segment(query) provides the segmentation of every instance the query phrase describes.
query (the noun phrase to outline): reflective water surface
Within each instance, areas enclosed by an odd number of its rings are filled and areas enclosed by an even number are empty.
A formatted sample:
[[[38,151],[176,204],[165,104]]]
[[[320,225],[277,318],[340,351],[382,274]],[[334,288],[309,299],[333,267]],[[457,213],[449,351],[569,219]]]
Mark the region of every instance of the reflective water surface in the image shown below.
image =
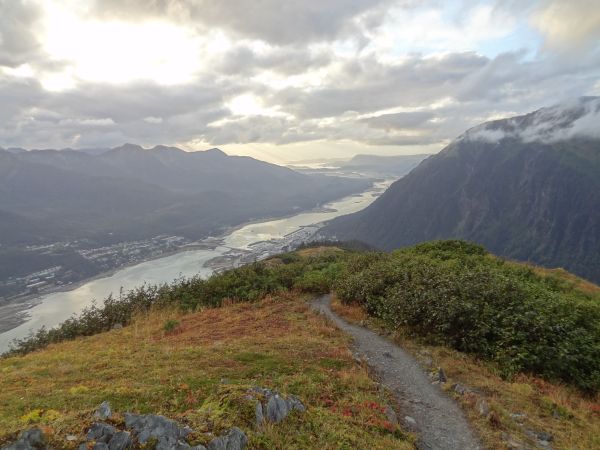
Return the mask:
[[[54,327],[72,315],[77,313],[94,301],[100,301],[112,293],[117,295],[121,289],[126,291],[144,284],[156,284],[170,282],[178,278],[199,275],[205,277],[210,276],[214,269],[204,265],[212,259],[224,255],[232,249],[248,250],[256,242],[279,239],[304,227],[326,221],[339,216],[359,211],[369,205],[393,180],[375,183],[372,188],[362,193],[327,204],[318,210],[300,213],[286,218],[245,225],[223,237],[223,245],[209,250],[194,250],[182,252],[121,269],[108,276],[87,282],[72,290],[48,294],[41,297],[38,304],[26,311],[27,318],[26,322],[0,335],[0,353],[8,348],[11,341],[25,337],[32,331],[43,327]]]

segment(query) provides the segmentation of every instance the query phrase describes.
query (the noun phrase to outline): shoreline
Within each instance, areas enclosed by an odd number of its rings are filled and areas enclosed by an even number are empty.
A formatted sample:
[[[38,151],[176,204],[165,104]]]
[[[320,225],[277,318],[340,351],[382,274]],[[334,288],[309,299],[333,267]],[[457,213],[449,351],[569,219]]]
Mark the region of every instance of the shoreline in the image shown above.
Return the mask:
[[[36,294],[31,294],[16,298],[0,305],[0,334],[10,331],[28,321],[28,311],[43,302],[44,297],[57,293],[73,291],[88,283],[101,279],[110,277],[122,270],[149,262],[187,252],[201,250],[213,250],[221,246],[233,250],[247,251],[248,250],[227,247],[224,243],[225,238],[235,232],[247,226],[261,223],[287,219],[301,214],[325,212],[333,212],[332,208],[325,207],[325,205],[350,197],[354,197],[372,191],[377,180],[373,179],[370,187],[359,193],[352,193],[306,210],[298,210],[281,216],[258,218],[238,224],[224,227],[217,235],[210,235],[188,245],[148,258],[122,265],[76,282],[66,286],[55,286]],[[216,272],[222,268],[205,265]]]

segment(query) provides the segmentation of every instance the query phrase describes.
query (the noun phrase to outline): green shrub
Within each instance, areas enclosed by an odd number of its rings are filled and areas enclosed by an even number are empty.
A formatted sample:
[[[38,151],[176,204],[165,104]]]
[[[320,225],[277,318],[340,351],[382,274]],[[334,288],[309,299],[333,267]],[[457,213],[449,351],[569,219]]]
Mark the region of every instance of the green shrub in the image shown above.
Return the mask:
[[[94,304],[86,308],[78,315],[73,316],[54,328],[37,330],[24,339],[13,341],[11,349],[2,356],[25,354],[45,347],[49,344],[108,331],[117,324],[128,325],[136,314],[146,312],[153,308],[176,306],[184,310],[193,310],[200,307],[220,307],[224,299],[236,301],[255,301],[269,294],[288,289],[299,289],[317,294],[330,291],[334,271],[339,270],[334,263],[343,259],[345,255],[330,255],[317,258],[300,258],[297,254],[291,253],[283,259],[287,264],[270,266],[261,261],[215,275],[205,280],[198,277],[177,279],[172,283],[158,286],[145,285],[126,293],[120,292],[118,297],[109,296],[100,305]]]
[[[422,244],[390,254],[368,254],[356,256],[336,282],[336,292],[343,301],[361,303],[370,314],[382,319],[392,327],[407,327],[419,335],[428,337],[457,349],[497,362],[505,377],[523,371],[541,375],[549,379],[560,380],[573,384],[584,390],[594,392],[600,390],[600,299],[577,291],[565,283],[559,283],[556,279],[537,276],[531,269],[507,263],[488,254],[479,246],[459,241],[447,241]]]
[[[174,331],[179,328],[180,324],[181,323],[177,320],[173,319],[170,319],[165,322],[163,328],[166,333],[170,333]]]

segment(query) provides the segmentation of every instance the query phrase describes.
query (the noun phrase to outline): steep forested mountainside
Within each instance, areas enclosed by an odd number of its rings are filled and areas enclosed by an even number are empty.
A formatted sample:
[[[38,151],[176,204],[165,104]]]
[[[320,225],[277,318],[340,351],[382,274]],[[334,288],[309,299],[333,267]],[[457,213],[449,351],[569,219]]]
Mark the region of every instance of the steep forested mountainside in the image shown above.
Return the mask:
[[[546,108],[524,116],[486,123],[471,129],[438,154],[424,161],[408,175],[395,183],[365,211],[333,220],[324,233],[342,239],[358,239],[380,248],[393,249],[432,239],[461,238],[481,243],[494,252],[503,256],[550,266],[560,266],[595,281],[600,281],[600,139],[594,133],[594,122],[600,128],[600,98],[584,98],[572,104]]]

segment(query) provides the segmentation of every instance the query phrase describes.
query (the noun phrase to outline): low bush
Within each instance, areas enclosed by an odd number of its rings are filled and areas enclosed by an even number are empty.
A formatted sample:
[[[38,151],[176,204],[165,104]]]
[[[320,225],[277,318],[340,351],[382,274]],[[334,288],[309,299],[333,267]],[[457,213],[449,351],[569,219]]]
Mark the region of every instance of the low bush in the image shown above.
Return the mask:
[[[152,285],[145,285],[128,292],[122,292],[116,297],[111,295],[100,304],[93,304],[52,329],[41,328],[24,339],[13,341],[11,349],[2,356],[22,355],[45,347],[49,344],[108,331],[118,324],[127,326],[137,314],[148,312],[151,308],[176,307],[189,311],[202,307],[220,307],[225,299],[236,301],[254,301],[283,290],[295,289],[305,292],[320,294],[331,290],[334,275],[340,270],[339,262],[345,258],[344,254],[332,254],[321,257],[300,258],[296,253],[289,253],[276,257],[288,263],[272,265],[267,262],[258,262],[217,274],[205,280],[198,277],[177,279],[172,283],[158,286]]]
[[[10,355],[29,353],[52,343],[109,330],[117,324],[128,325],[136,314],[146,312],[152,308],[177,307],[186,310],[220,306],[225,299],[235,302],[253,301],[287,289],[319,295],[334,290],[343,302],[361,304],[369,314],[382,320],[392,328],[404,328],[434,341],[497,363],[503,375],[509,377],[519,372],[530,372],[554,380],[561,380],[589,392],[600,392],[600,295],[597,290],[577,288],[582,282],[571,275],[562,278],[559,272],[540,275],[539,270],[502,260],[486,252],[483,247],[462,241],[453,240],[426,243],[391,253],[344,251],[306,253],[311,257],[292,252],[206,278],[183,279],[161,286],[144,286],[116,297],[110,296],[100,305],[93,305],[51,330],[42,329],[22,340],[14,342]]]
[[[504,376],[509,376],[524,371],[573,384],[586,391],[594,392],[600,390],[600,298],[580,291],[551,277],[540,277],[530,268],[509,263],[492,256],[479,246],[460,241],[441,241],[423,244],[389,254],[367,254],[354,256],[336,283],[337,294],[343,302],[357,302],[365,307],[368,313],[382,319],[393,328],[406,327],[418,335],[425,336],[452,347],[497,362]]]

